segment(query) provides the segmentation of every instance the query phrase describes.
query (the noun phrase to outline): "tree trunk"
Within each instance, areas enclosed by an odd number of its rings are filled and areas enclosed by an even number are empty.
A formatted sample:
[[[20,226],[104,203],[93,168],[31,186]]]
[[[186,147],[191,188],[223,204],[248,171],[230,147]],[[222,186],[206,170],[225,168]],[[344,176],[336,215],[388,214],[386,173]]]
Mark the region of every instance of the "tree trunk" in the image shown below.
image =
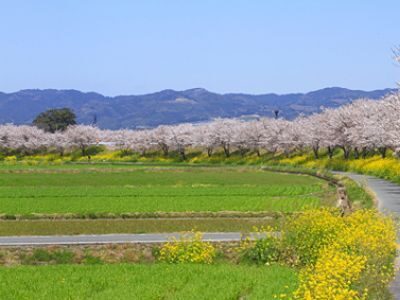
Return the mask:
[[[169,153],[169,147],[167,145],[163,144],[162,143],[161,147],[164,157],[167,157]]]
[[[243,158],[246,152],[246,149],[241,147],[239,149],[241,157]]]
[[[380,153],[382,158],[386,158],[387,148],[388,147],[379,147],[378,150]]]
[[[223,147],[224,152],[226,157],[230,157],[230,149],[229,144],[224,144]]]
[[[182,160],[186,160],[185,150],[186,149],[183,148],[179,149],[179,153],[180,155]]]
[[[207,149],[207,153],[208,157],[211,157],[213,152],[213,148],[212,147],[208,147]]]
[[[347,160],[349,159],[350,155],[350,149],[344,146],[342,148],[344,152],[344,159]]]
[[[313,146],[312,150],[313,148],[314,157],[315,159],[319,159],[319,152],[318,154],[319,147],[317,146]]]
[[[365,159],[367,155],[367,148],[365,147],[363,147],[362,152],[362,158]]]
[[[360,153],[357,147],[355,147],[354,150],[354,155],[355,159],[359,159],[360,155]]]
[[[284,153],[285,157],[288,158],[289,158],[290,154],[290,151],[286,149],[285,148]]]
[[[334,149],[330,146],[328,146],[327,149],[328,149],[328,153],[329,159],[332,159],[333,157],[333,153]]]

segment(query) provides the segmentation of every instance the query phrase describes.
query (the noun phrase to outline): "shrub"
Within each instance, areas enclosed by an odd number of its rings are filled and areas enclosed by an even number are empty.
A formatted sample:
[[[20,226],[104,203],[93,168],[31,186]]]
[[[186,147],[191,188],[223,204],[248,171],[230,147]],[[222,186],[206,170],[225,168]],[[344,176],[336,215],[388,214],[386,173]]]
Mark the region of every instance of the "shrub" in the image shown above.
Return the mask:
[[[173,263],[202,263],[211,264],[213,261],[216,254],[216,249],[211,243],[202,241],[202,234],[198,232],[191,232],[181,236],[179,239],[174,239],[171,241],[164,244],[159,250],[157,255],[157,259],[162,262]]]
[[[295,215],[289,218],[285,226],[282,234],[283,242],[283,247],[291,250],[290,253],[295,253],[296,257],[291,259],[293,261],[298,261],[299,265],[303,266],[315,263],[319,256],[320,251],[322,248],[335,242],[339,231],[341,231],[344,225],[338,211],[333,209],[321,209],[317,210],[310,210],[298,215]]]
[[[6,156],[4,159],[4,163],[7,165],[13,165],[17,163],[17,157],[15,156]]]
[[[42,249],[36,249],[32,254],[26,261],[27,262],[33,264],[40,262],[49,262],[52,260],[52,256],[50,252],[46,250]]]
[[[18,217],[12,214],[4,214],[6,215],[2,215],[1,218],[5,220],[16,220],[17,218]]]
[[[54,260],[56,264],[68,264],[73,262],[74,256],[75,256],[73,252],[65,250],[61,251],[56,251],[52,253],[52,259]]]
[[[260,228],[255,228],[255,231],[262,236],[254,240],[247,238],[242,241],[238,250],[240,254],[242,261],[252,262],[258,264],[270,264],[279,261],[281,250],[280,238],[273,233],[275,233],[275,229],[271,227],[266,228],[262,227]]]
[[[88,253],[86,253],[83,258],[82,263],[89,265],[92,265],[103,264],[103,262],[101,258],[94,256]]]
[[[74,253],[70,251],[64,250],[56,251],[52,252],[45,249],[38,248],[40,249],[35,249],[32,254],[27,256],[23,257],[22,262],[25,264],[33,264],[33,265],[45,263],[60,264],[67,264],[72,262],[74,258]]]

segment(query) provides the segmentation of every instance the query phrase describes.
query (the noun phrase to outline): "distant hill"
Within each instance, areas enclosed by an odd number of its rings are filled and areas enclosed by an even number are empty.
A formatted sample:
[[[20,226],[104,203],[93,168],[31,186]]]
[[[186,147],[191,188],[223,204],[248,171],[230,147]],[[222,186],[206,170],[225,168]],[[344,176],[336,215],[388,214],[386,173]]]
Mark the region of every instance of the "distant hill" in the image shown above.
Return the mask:
[[[108,97],[93,92],[85,93],[75,90],[56,90],[52,89],[40,90],[23,90],[13,93],[0,93],[0,123],[30,124],[37,114],[50,108],[70,107],[77,115],[79,123],[91,124],[96,117],[98,127],[111,129],[152,127],[162,124],[172,124],[186,122],[203,122],[218,117],[243,117],[255,115],[273,116],[273,110],[279,109],[282,117],[292,119],[301,114],[308,114],[320,111],[321,107],[336,107],[359,98],[365,98],[378,99],[395,90],[389,89],[370,91],[352,90],[336,87],[306,93],[286,94],[287,95],[267,94],[257,95],[234,93],[222,94],[214,93],[201,88],[190,89],[185,91],[165,90],[154,93],[142,95]]]

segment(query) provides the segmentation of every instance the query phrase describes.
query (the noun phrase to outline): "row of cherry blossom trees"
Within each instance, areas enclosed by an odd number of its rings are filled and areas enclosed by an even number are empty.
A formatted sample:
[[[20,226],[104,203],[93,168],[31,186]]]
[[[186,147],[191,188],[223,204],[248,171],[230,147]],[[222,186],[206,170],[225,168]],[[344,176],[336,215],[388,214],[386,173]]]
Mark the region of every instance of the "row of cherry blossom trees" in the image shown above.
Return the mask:
[[[356,157],[365,157],[369,151],[378,151],[384,158],[389,148],[397,153],[400,148],[400,94],[392,94],[379,101],[366,99],[358,100],[335,109],[326,109],[320,113],[305,117],[300,117],[292,121],[281,119],[262,118],[251,121],[244,121],[236,119],[218,119],[208,123],[199,125],[189,124],[184,124],[169,126],[160,126],[154,129],[140,130],[101,130],[92,126],[78,125],[70,126],[64,132],[46,133],[36,127],[30,126],[0,125],[0,148],[17,150],[23,153],[30,153],[40,151],[56,151],[62,154],[73,149],[80,149],[83,156],[91,145],[104,144],[112,148],[119,149],[121,153],[136,152],[144,154],[148,151],[159,150],[166,157],[170,151],[177,151],[182,159],[186,158],[187,148],[192,147],[203,149],[210,157],[216,149],[221,149],[228,158],[233,151],[238,151],[242,156],[251,151],[260,155],[261,151],[289,153],[299,150],[311,149],[317,159],[322,148],[327,150],[331,158],[335,149],[342,148],[345,158],[349,158],[351,152]]]

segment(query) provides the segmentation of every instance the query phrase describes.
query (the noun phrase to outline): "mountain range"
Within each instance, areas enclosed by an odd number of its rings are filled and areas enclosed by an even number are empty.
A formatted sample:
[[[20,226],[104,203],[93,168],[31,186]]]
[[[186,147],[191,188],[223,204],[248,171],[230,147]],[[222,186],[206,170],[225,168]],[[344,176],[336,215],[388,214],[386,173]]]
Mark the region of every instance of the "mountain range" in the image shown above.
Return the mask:
[[[360,98],[380,99],[386,94],[396,91],[395,89],[386,89],[370,91],[353,90],[337,87],[319,89],[308,93],[296,93],[280,95],[271,93],[257,95],[237,93],[218,94],[202,88],[197,88],[181,91],[165,90],[151,94],[109,97],[93,92],[87,93],[75,90],[37,89],[31,89],[10,93],[0,93],[0,123],[30,124],[37,114],[48,109],[67,107],[72,109],[76,114],[78,123],[89,124],[95,123],[101,128],[113,129],[126,128],[141,128],[154,127],[161,124],[172,124],[188,122],[204,122],[218,117],[229,118],[236,117],[273,116],[275,110],[279,110],[279,116],[290,120],[301,114],[306,115],[320,111],[322,107],[337,107]]]

